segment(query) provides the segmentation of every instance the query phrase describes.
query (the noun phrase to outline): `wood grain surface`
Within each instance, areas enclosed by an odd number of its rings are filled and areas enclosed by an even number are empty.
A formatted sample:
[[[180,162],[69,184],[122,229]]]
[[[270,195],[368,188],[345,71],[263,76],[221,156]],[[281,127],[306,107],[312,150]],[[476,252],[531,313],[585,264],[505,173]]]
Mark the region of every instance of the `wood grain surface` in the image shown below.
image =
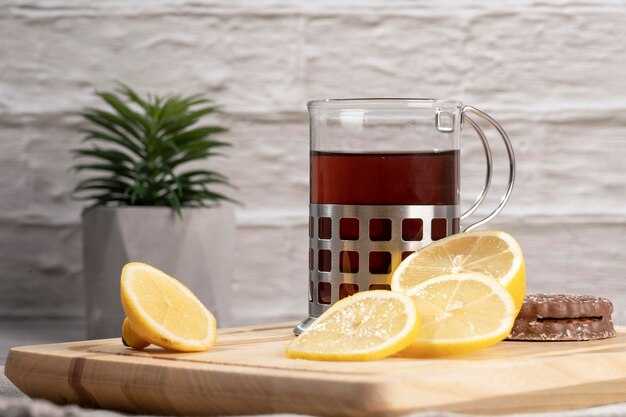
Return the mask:
[[[441,360],[394,358],[371,362],[349,363],[292,360],[284,357],[283,348],[292,338],[293,323],[222,330],[214,349],[201,353],[170,353],[158,348],[136,351],[124,347],[119,338],[14,348],[10,351],[5,370],[11,381],[31,397],[47,399],[60,404],[70,403],[129,412],[180,415],[228,415],[289,412],[326,416],[395,416],[418,410],[442,410],[478,414],[503,414],[580,408],[626,401],[626,329],[619,329],[618,337],[602,341],[586,342],[506,342],[465,357]]]

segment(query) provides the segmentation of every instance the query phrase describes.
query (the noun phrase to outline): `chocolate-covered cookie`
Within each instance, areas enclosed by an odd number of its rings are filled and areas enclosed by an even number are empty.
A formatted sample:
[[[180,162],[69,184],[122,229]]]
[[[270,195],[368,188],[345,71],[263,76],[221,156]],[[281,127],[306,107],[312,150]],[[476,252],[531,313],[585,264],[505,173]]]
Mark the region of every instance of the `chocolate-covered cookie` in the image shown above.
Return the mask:
[[[572,341],[595,340],[614,337],[615,332],[611,317],[613,306],[609,299],[600,297],[581,295],[559,294],[533,294],[526,297],[510,334],[508,340],[545,341]]]

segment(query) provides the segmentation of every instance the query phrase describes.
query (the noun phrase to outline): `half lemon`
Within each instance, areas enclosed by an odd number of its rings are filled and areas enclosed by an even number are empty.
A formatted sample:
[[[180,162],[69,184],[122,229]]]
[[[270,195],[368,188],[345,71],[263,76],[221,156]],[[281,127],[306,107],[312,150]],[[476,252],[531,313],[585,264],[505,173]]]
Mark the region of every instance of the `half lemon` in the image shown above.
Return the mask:
[[[216,320],[209,310],[205,307],[189,289],[177,280],[156,268],[143,263],[133,262],[124,266],[121,276],[121,301],[131,328],[139,337],[147,342],[170,350],[187,352],[194,351],[204,351],[214,345],[217,333],[216,328]]]

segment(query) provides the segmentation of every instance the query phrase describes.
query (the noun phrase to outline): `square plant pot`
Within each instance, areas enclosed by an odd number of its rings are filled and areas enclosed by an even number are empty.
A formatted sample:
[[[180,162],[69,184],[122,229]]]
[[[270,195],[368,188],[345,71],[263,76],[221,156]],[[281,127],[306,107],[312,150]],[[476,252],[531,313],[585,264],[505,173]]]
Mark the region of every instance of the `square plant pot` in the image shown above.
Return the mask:
[[[228,326],[231,300],[235,229],[234,211],[231,206],[221,205],[216,207],[182,208],[182,219],[169,207],[96,207],[85,212],[82,219],[84,274],[86,297],[87,334],[90,339],[117,337],[121,335],[121,326],[125,316],[120,302],[120,275],[122,267],[129,262],[142,262],[155,266],[188,286],[216,317],[219,327]]]

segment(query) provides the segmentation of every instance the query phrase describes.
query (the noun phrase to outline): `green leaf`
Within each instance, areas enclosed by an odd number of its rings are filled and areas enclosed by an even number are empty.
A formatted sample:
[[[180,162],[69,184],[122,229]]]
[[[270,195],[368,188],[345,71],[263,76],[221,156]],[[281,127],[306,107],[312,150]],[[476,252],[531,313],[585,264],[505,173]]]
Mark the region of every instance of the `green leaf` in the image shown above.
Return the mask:
[[[143,100],[136,92],[126,85],[122,83],[118,83],[119,88],[118,88],[120,92],[130,99],[130,101],[142,107],[146,113],[150,114],[154,109],[155,107],[151,105],[146,101]]]
[[[107,164],[99,163],[94,164],[78,164],[73,168],[77,171],[92,170],[99,171],[103,171],[110,172],[123,177],[134,179],[134,176],[132,171],[121,165],[111,163]]]
[[[210,151],[204,150],[200,150],[198,151],[190,152],[186,153],[178,158],[167,163],[169,167],[173,169],[183,164],[188,162],[200,160],[212,155]]]
[[[216,178],[209,178],[203,177],[205,178],[189,179],[185,179],[181,178],[179,182],[185,186],[190,187],[198,185],[205,186],[209,184],[217,184],[226,186],[233,187],[228,180],[224,179]]]
[[[97,92],[96,95],[100,97],[114,109],[124,119],[133,124],[135,129],[139,132],[143,131],[148,133],[151,129],[151,125],[146,118],[137,113],[129,107],[121,100],[113,94],[105,92]]]
[[[184,113],[188,110],[189,106],[184,100],[181,100],[180,96],[171,96],[166,99],[163,104],[157,112],[156,111],[155,121],[157,124],[157,132],[162,126],[162,124],[173,118],[175,118]]]
[[[127,191],[130,197],[130,204],[132,205],[136,204],[138,200],[145,200],[149,199],[149,194],[148,190],[144,187],[140,185],[133,185],[128,188]]]
[[[134,153],[139,157],[144,158],[145,154],[140,147],[138,147],[135,143],[124,136],[119,135],[115,136],[109,135],[105,133],[94,130],[86,130],[87,136],[84,137],[83,142],[92,141],[102,141],[115,144],[130,151]]]
[[[228,131],[228,129],[216,126],[204,126],[201,127],[174,134],[163,135],[159,137],[159,140],[175,143],[178,146],[182,146],[188,143],[200,140],[205,140],[209,136],[215,134],[223,133]],[[224,146],[230,146],[231,144],[225,142],[221,142],[227,144]]]
[[[77,187],[74,191],[75,195],[85,191],[102,190],[107,192],[107,194],[111,194],[113,191],[117,191],[121,194],[125,194],[126,190],[125,188],[116,189],[111,187],[108,185],[92,185],[88,186],[81,186]]]
[[[179,177],[182,178],[189,178],[197,176],[212,177],[224,179],[224,180],[228,178],[222,174],[218,173],[214,171],[206,170],[190,170],[180,174]]]
[[[121,164],[127,163],[133,166],[135,162],[131,157],[126,154],[126,153],[111,149],[91,148],[93,149],[78,149],[72,150],[73,154],[80,157],[91,157],[101,159],[112,162],[112,163]]]
[[[88,187],[101,187],[109,189],[112,191],[119,191],[125,193],[132,185],[117,178],[101,177],[96,177],[94,178],[90,178],[82,181],[76,186],[75,191],[80,191],[86,189],[91,189]]]
[[[174,167],[180,165],[185,158],[191,156],[191,159],[184,160],[186,161],[203,158],[210,155],[201,153],[203,152],[209,152],[213,148],[228,146],[223,144],[223,142],[193,142],[195,143],[185,145],[179,153],[167,154],[163,155],[164,161],[167,165]],[[200,155],[200,157],[196,159],[195,155]]]
[[[211,113],[215,111],[216,107],[207,107],[195,111],[189,112],[183,115],[163,123],[158,130],[157,133],[167,134],[171,134],[175,132],[179,132],[195,123],[202,117]]]
[[[91,120],[99,124],[106,129],[116,129],[116,132],[120,133],[124,131],[128,133],[138,140],[142,141],[143,137],[136,129],[134,126],[125,119],[116,114],[110,112],[89,108],[83,115],[91,118]]]
[[[180,218],[182,218],[181,203],[176,193],[169,192],[171,193],[168,193],[166,198],[168,202],[169,202],[171,207],[173,207],[176,212]]]
[[[116,117],[104,112],[99,112],[88,110],[82,114],[83,117],[105,130],[113,133],[119,137],[123,137],[128,141],[132,143],[138,148],[142,148],[145,146],[145,142],[144,138],[138,137],[136,132],[130,133],[122,126],[111,120],[111,118],[115,119]]]

